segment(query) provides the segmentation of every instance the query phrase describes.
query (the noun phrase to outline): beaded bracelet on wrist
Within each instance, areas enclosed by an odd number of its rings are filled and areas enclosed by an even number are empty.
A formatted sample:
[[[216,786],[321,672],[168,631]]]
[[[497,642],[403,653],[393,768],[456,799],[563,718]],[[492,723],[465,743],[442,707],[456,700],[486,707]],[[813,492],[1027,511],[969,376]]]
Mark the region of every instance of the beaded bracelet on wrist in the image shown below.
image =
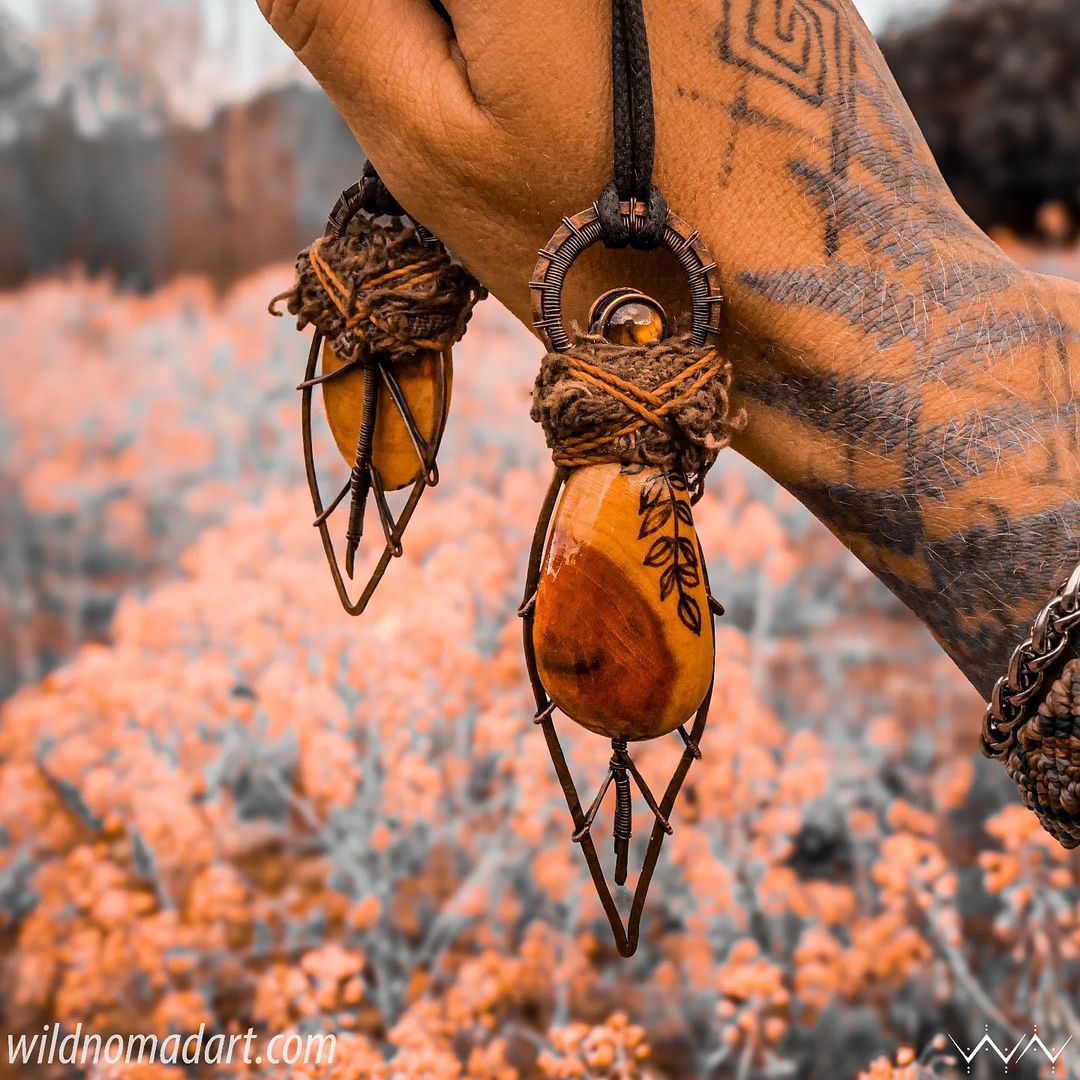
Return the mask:
[[[985,756],[1002,761],[1010,778],[1017,784],[1026,805],[1038,816],[1042,824],[1065,848],[1080,846],[1080,659],[1069,660],[1053,683],[1044,691],[1048,677],[1075,639],[1080,628],[1080,564],[1035,618],[1030,636],[1015,648],[1006,672],[995,685],[983,720],[982,747]]]

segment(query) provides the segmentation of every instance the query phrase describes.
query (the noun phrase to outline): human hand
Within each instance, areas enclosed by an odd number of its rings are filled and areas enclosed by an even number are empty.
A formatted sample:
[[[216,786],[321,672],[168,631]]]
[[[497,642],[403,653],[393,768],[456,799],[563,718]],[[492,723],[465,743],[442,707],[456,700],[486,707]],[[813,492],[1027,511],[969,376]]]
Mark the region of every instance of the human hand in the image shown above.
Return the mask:
[[[611,177],[610,11],[608,3],[572,4],[562,0],[447,0],[452,30],[426,0],[259,0],[267,19],[326,89],[398,201],[445,242],[498,298],[525,320],[530,300],[527,285],[535,258],[562,218],[590,204]],[[759,0],[711,1],[696,5],[646,4],[657,119],[657,182],[673,210],[701,231],[721,269],[734,323],[747,321],[734,268],[777,265],[779,255],[819,262],[829,242],[829,227],[791,167],[800,158],[829,178],[858,135],[849,113],[854,91],[852,63],[866,70],[906,140],[922,143],[866,29],[847,0],[790,2],[774,27]],[[590,252],[568,286],[567,311],[580,318],[592,298],[607,287],[632,281],[676,308],[685,306],[685,286],[665,257]],[[929,168],[929,155],[920,144],[918,154]],[[881,133],[889,148],[898,136]]]

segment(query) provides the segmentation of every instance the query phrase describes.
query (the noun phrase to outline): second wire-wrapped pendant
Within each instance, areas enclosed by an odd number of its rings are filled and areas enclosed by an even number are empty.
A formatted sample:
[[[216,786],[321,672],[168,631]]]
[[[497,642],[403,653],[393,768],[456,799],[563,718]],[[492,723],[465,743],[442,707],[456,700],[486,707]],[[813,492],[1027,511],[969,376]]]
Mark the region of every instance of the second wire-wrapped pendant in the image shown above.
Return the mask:
[[[593,306],[588,333],[571,336],[563,324],[561,294],[566,275],[579,254],[603,237],[596,205],[565,221],[541,254],[532,280],[534,324],[549,346],[535,387],[533,418],[542,424],[557,468],[535,532],[523,605],[525,652],[540,723],[573,819],[575,841],[580,843],[622,955],[636,950],[641,913],[675,800],[701,740],[710,703],[715,653],[713,618],[723,610],[711,595],[691,507],[701,493],[706,472],[741,420],[729,413],[730,365],[715,348],[721,301],[717,269],[697,234],[670,212],[663,227],[663,244],[679,261],[690,285],[693,324],[685,334],[672,334],[659,303],[629,287],[606,292]],[[627,882],[634,787],[650,812],[651,836],[626,925],[619,914],[591,834],[594,819],[611,786],[615,788],[614,843],[616,885]],[[588,808],[582,806],[553,722],[556,711],[611,741],[612,754],[599,791]],[[684,744],[682,757],[667,787],[656,796],[634,761],[629,744],[678,732]],[[619,206],[629,233],[646,213],[644,205],[627,202]]]
[[[461,338],[475,304],[486,292],[424,227],[409,220],[369,166],[360,182],[343,192],[328,219],[324,235],[298,255],[296,284],[274,301],[285,300],[299,327],[315,326],[302,391],[302,429],[306,471],[318,528],[338,595],[347,613],[362,614],[392,558],[402,555],[402,537],[425,490],[438,482],[437,456],[449,408],[452,379],[452,346]],[[336,496],[324,506],[318,478],[311,419],[312,395],[321,389],[328,428],[350,472]],[[374,503],[382,533],[383,550],[357,599],[350,598],[346,581],[353,578],[369,501]],[[343,509],[344,575],[337,559],[329,521],[340,505]],[[386,493],[411,489],[402,509],[394,516]]]

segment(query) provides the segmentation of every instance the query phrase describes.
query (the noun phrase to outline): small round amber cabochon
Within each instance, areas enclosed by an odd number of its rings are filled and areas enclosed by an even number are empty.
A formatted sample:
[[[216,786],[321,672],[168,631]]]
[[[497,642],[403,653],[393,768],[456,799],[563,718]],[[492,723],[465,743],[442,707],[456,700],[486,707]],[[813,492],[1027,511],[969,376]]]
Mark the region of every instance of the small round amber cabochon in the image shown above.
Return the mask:
[[[658,302],[644,294],[627,288],[620,288],[605,294],[596,301],[590,314],[590,331],[601,335],[612,344],[627,346],[648,346],[661,340],[668,334],[666,313]]]

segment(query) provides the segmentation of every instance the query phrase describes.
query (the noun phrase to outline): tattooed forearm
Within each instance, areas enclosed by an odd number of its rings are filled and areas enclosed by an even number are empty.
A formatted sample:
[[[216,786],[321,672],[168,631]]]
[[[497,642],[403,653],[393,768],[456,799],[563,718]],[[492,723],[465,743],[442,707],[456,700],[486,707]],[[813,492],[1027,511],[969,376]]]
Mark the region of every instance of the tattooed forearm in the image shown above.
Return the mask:
[[[656,112],[656,180],[672,209],[699,229],[722,274],[728,329],[719,344],[731,353],[738,395],[750,418],[735,446],[800,496],[929,625],[976,686],[987,691],[1032,618],[1080,554],[1080,472],[1073,372],[1080,367],[1080,297],[1077,287],[1034,276],[1011,262],[957,207],[874,42],[849,0],[645,0]],[[492,291],[528,323],[529,279],[537,253],[566,213],[594,198],[611,179],[611,85],[601,57],[610,39],[609,11],[604,4],[547,3],[542,18],[522,21],[513,3],[459,4],[450,57],[442,26],[433,38],[416,27],[418,64],[401,66],[396,51],[369,47],[372,32],[397,40],[399,29],[351,15],[351,0],[270,4],[267,14],[336,100],[399,200],[448,244]],[[628,281],[654,295],[672,312],[686,302],[686,276],[662,256],[596,247],[575,266],[564,295],[566,317],[582,321],[596,296]]]
[[[738,388],[752,416],[743,447],[817,514],[924,620],[975,685],[986,694],[1036,612],[1080,557],[1080,469],[1073,373],[1080,365],[1080,289],[1030,274],[1011,262],[958,210],[871,39],[847,0],[726,0],[715,36],[717,62],[737,72],[730,130],[719,177],[723,189],[778,145],[785,147],[786,216],[817,225],[817,241],[773,245],[774,256],[744,268],[729,285],[739,324],[735,347],[745,352]]]

